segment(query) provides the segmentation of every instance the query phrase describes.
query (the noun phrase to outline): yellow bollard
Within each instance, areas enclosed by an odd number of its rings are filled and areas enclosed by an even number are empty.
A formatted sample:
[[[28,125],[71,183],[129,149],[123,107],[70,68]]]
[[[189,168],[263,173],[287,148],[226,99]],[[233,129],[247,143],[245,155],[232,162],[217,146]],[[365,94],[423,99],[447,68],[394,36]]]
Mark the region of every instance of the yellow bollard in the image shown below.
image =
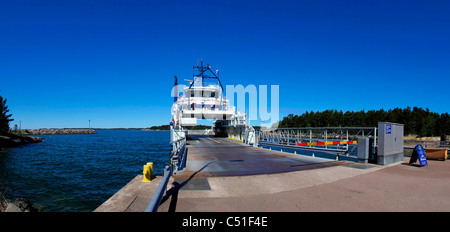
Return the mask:
[[[153,176],[153,163],[150,162],[148,163],[147,164],[143,166],[143,178],[142,182],[151,182],[151,180]]]
[[[150,177],[152,180],[154,176],[153,175],[153,163],[152,162],[148,162],[147,164],[150,168]]]

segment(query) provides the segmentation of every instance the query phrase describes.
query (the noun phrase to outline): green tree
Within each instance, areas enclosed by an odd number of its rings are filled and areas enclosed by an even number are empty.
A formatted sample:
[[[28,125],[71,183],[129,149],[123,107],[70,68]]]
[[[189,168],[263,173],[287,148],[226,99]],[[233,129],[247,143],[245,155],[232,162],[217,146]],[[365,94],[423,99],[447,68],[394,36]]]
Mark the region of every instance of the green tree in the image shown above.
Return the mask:
[[[439,127],[439,135],[441,135],[445,134],[450,135],[450,114],[448,113],[442,113],[437,124]]]
[[[6,106],[7,99],[5,98],[4,100],[2,96],[0,96],[0,134],[7,134],[9,131],[9,122],[13,121],[15,119],[11,119],[12,114],[8,114],[9,110],[7,104]]]
[[[404,118],[404,134],[409,135],[407,134],[412,134],[414,130],[414,126],[411,124],[412,118],[412,114],[411,107],[408,106],[407,108],[403,110],[402,115],[403,120]]]
[[[435,120],[431,115],[429,115],[422,119],[422,125],[419,136],[424,137],[434,136],[434,132]]]

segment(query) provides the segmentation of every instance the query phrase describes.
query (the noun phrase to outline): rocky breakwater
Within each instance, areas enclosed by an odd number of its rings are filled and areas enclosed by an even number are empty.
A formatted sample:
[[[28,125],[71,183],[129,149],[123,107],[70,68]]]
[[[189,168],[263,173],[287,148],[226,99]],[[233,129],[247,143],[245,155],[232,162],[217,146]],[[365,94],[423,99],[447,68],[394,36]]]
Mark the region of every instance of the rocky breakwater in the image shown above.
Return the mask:
[[[30,129],[28,130],[28,134],[33,135],[46,135],[65,134],[94,134],[98,133],[94,130],[92,129],[71,129],[66,128],[62,129]]]

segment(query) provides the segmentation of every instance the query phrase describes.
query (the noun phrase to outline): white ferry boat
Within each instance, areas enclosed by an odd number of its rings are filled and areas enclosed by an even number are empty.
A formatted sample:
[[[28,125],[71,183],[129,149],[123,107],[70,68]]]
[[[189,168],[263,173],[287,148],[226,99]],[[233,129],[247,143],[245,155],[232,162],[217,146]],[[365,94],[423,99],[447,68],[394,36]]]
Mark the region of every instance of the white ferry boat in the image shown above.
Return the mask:
[[[204,67],[202,60],[200,64],[192,67],[200,72],[194,76],[194,80],[186,80],[190,83],[183,88],[182,94],[178,95],[178,82],[175,75],[174,103],[172,109],[172,116],[171,125],[174,130],[179,130],[188,129],[197,125],[197,121],[203,119],[210,119],[214,120],[211,132],[216,136],[225,136],[245,141],[246,131],[254,129],[246,123],[246,113],[238,112],[234,106],[230,106],[229,102],[224,95],[224,90],[221,82],[218,76],[218,70],[215,72],[211,70],[211,66],[208,64]],[[177,139],[177,135],[171,140]]]

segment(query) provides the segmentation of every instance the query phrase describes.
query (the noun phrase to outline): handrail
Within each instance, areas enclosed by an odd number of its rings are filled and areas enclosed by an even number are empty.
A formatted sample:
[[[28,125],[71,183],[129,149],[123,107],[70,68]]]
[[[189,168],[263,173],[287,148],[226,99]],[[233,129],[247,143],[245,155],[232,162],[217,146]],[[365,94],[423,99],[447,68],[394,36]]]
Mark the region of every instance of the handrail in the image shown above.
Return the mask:
[[[173,134],[176,134],[176,140],[170,142],[172,146],[172,149],[170,155],[170,165],[167,165],[164,170],[162,179],[149,203],[144,212],[157,212],[158,207],[167,187],[168,182],[174,171],[175,172],[181,170],[185,167],[187,150],[186,147],[186,139],[185,134],[179,134],[177,130],[172,130]]]
[[[172,174],[172,167],[171,165],[167,165],[164,170],[163,178],[157,188],[152,198],[146,208],[144,212],[157,212],[157,210],[160,204],[161,199],[164,194],[167,187],[168,182]]]
[[[423,144],[421,145],[425,148],[432,147],[438,147],[445,148],[450,146],[450,141],[442,141],[424,140],[404,140],[404,147],[406,148],[410,147],[407,145],[412,145],[413,147],[418,144]]]
[[[354,153],[358,146],[349,146],[347,143],[343,144],[326,144],[321,147],[314,147],[314,142],[345,141],[355,141],[359,137],[373,137],[373,144],[372,149],[376,149],[377,145],[377,127],[300,127],[298,128],[278,128],[271,130],[260,130],[258,138],[258,145],[275,146],[286,145],[293,148],[307,150],[320,150],[334,152],[344,152],[347,156]],[[310,144],[306,147],[298,147],[297,143],[309,142]]]
[[[359,129],[372,129],[376,127],[295,127],[291,128],[277,128],[273,130],[285,130],[302,129]]]
[[[183,169],[185,165],[186,157],[186,138],[181,138],[177,140],[172,142],[171,161],[172,166],[174,166],[174,170],[175,172]]]
[[[283,142],[288,144],[288,145],[292,143],[295,144],[299,142],[306,141],[312,142],[315,141],[331,141],[335,140],[339,141],[346,140],[355,140],[359,137],[373,137],[373,147],[376,147],[377,127],[304,127],[302,128],[279,128],[272,130],[260,130],[259,137],[259,141],[271,142],[275,143],[279,143]]]

